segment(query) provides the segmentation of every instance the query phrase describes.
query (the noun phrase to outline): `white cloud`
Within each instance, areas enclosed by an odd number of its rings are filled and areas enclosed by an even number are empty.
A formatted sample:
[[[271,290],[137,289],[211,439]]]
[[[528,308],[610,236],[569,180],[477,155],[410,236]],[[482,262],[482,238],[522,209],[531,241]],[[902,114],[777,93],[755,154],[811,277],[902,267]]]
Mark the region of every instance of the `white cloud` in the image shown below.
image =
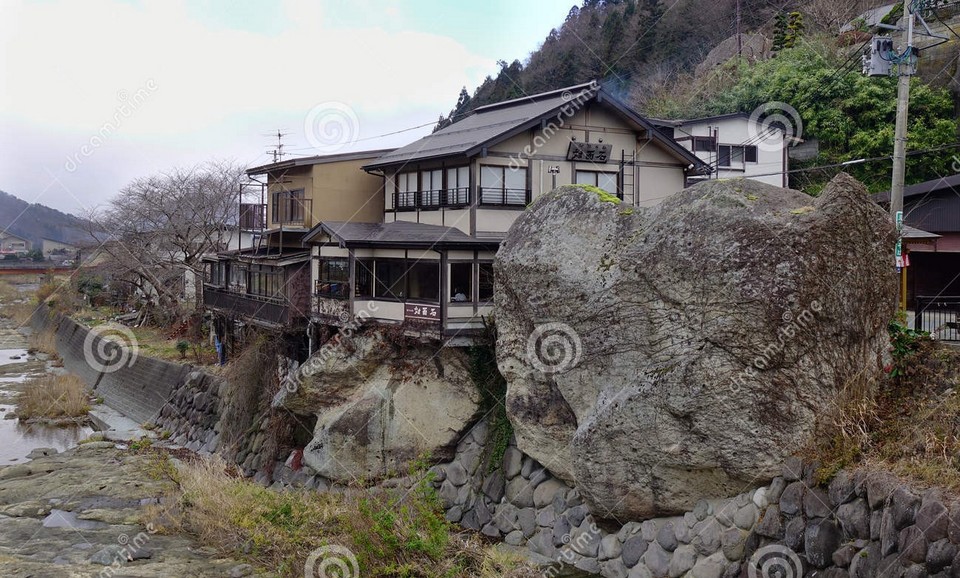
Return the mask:
[[[336,101],[354,109],[361,139],[432,120],[451,107],[461,86],[476,86],[496,65],[449,36],[401,29],[403,3],[389,4],[383,10],[370,9],[368,25],[350,27],[327,15],[317,0],[286,0],[276,9],[286,11],[287,28],[278,33],[273,25],[269,34],[231,28],[198,17],[183,0],[49,0],[41,2],[0,0],[0,188],[29,199],[45,191],[43,202],[66,209],[104,201],[129,180],[144,174],[215,157],[233,157],[242,162],[266,162],[267,133],[280,127],[293,133],[284,141],[294,154],[310,154],[303,121],[316,105]],[[107,123],[116,125],[77,170],[64,170],[64,160],[75,156]],[[146,96],[131,115],[119,108],[138,91]],[[397,146],[415,138],[427,129],[389,138],[385,144]],[[384,146],[384,142],[362,141],[351,149]],[[52,188],[46,177],[59,178]]]
[[[110,118],[120,103],[116,95],[121,91],[134,92],[152,80],[159,88],[124,128],[125,134],[199,131],[239,112],[271,110],[305,113],[318,103],[337,100],[355,108],[359,117],[414,105],[448,108],[460,85],[476,83],[491,65],[449,37],[413,32],[392,32],[379,28],[341,29],[329,27],[317,2],[290,0],[285,5],[292,28],[275,37],[228,29],[210,29],[191,19],[181,1],[149,0],[135,6],[106,0],[90,0],[83,2],[50,2],[22,4],[4,8],[3,20],[9,23],[0,30],[3,55],[3,90],[0,94],[0,109],[15,112],[20,119],[67,128],[94,129]]]

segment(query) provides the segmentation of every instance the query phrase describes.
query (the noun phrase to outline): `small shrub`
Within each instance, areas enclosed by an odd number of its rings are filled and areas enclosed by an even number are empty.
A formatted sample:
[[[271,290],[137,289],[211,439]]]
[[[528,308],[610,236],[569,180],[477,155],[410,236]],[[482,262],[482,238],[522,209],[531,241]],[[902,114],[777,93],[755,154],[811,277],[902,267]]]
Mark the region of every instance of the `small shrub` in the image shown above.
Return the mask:
[[[44,303],[53,295],[58,291],[60,285],[52,281],[47,281],[39,286],[35,294],[36,301],[39,303]]]
[[[180,355],[181,359],[185,359],[186,355],[190,348],[190,343],[185,340],[179,340],[176,344],[176,348]]]
[[[924,345],[930,341],[929,333],[924,331],[917,331],[909,328],[896,321],[892,321],[888,327],[891,343],[891,353],[893,360],[890,372],[891,376],[897,378],[907,374],[914,358]]]
[[[89,409],[88,391],[86,385],[78,376],[71,374],[64,375],[47,375],[31,381],[27,383],[23,392],[18,395],[16,414],[21,420],[38,419],[76,418],[86,415]]]
[[[141,438],[130,443],[130,450],[136,452],[143,452],[151,449],[153,444],[151,439],[147,437],[141,437]]]

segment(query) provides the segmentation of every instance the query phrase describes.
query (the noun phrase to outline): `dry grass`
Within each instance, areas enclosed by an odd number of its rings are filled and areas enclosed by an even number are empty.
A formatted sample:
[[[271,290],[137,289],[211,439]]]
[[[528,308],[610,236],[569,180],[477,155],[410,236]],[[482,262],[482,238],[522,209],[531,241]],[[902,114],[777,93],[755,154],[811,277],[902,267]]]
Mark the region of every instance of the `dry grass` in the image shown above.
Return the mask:
[[[55,334],[52,328],[47,327],[41,331],[36,331],[31,334],[28,341],[30,351],[36,351],[56,356],[58,354]]]
[[[224,367],[223,374],[226,389],[221,421],[222,427],[221,437],[223,447],[237,449],[248,438],[248,431],[253,425],[253,419],[266,407],[272,391],[276,390],[277,375],[276,371],[277,349],[276,342],[264,337],[260,337],[250,343]]]
[[[35,304],[28,302],[17,302],[10,304],[4,304],[0,310],[0,315],[12,319],[19,328],[29,324],[32,315],[36,308]]]
[[[882,380],[875,396],[842,402],[821,425],[817,445],[808,450],[808,455],[821,461],[820,479],[827,480],[842,467],[860,466],[886,469],[920,486],[934,485],[960,492],[960,388],[960,350],[924,339],[919,343],[917,351],[907,362],[905,375],[897,377],[888,376]]]
[[[21,419],[54,419],[83,417],[89,409],[89,399],[87,387],[79,377],[71,374],[64,375],[49,375],[38,378],[27,383],[23,392],[18,396],[16,414]]]
[[[240,556],[283,577],[302,577],[308,554],[323,545],[337,545],[349,549],[357,559],[361,576],[388,576],[470,578],[525,578],[537,575],[532,568],[522,566],[510,556],[487,549],[476,536],[455,532],[445,520],[435,492],[426,482],[408,492],[355,490],[343,493],[320,493],[313,491],[272,491],[246,480],[231,476],[223,460],[209,459],[190,463],[175,470],[164,457],[157,470],[177,482],[179,491],[162,504],[148,509],[146,519],[163,532],[190,532],[204,543],[216,545],[227,555]]]
[[[5,304],[13,301],[19,299],[20,294],[16,286],[9,282],[4,280],[0,280],[0,304]]]

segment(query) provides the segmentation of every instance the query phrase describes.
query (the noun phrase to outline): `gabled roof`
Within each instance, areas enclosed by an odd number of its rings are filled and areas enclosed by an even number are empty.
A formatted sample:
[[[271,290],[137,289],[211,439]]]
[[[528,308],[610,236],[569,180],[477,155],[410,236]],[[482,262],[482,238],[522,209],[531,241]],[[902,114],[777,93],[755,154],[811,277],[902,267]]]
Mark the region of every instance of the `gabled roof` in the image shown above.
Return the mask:
[[[707,122],[725,120],[737,118],[743,118],[749,120],[751,115],[741,112],[730,113],[704,117],[685,119],[669,119],[649,118],[650,123],[656,126],[666,126],[675,127],[687,124]]]
[[[29,242],[29,239],[17,235],[5,230],[0,230],[0,239],[7,239],[12,238],[20,240]]]
[[[960,195],[960,173],[945,177],[939,178],[904,187],[904,198],[907,198],[931,193],[943,190],[948,191]],[[890,190],[872,195],[875,201],[881,203],[888,203],[890,200]]]
[[[553,117],[557,117],[570,107],[581,106],[590,100],[606,105],[638,129],[643,129],[654,139],[688,165],[693,165],[695,170],[707,170],[705,163],[686,149],[656,129],[651,123],[607,92],[597,83],[591,82],[552,91],[480,107],[471,114],[447,127],[410,144],[383,155],[374,162],[365,166],[364,170],[374,170],[386,167],[450,156],[469,157],[480,153],[485,147],[489,147],[537,126]]]
[[[913,240],[930,240],[943,237],[938,234],[932,233],[907,225],[903,225],[901,235],[904,239]]]
[[[318,239],[324,234],[328,235],[341,246],[351,248],[378,247],[420,248],[433,249],[462,247],[471,249],[488,247],[495,248],[499,246],[500,239],[480,238],[473,237],[456,228],[403,221],[384,223],[371,223],[324,221],[315,226],[304,239],[305,244]]]
[[[393,150],[394,149],[378,149],[372,150],[326,155],[320,155],[296,158],[285,161],[276,162],[250,168],[245,171],[246,175],[263,174],[272,171],[304,166],[369,159],[374,159]]]

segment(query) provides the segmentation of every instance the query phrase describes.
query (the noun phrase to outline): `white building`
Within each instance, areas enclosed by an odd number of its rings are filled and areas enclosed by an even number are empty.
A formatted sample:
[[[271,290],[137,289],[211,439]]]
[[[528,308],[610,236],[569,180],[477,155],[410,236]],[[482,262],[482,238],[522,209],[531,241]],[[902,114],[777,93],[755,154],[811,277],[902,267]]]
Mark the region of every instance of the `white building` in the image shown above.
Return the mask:
[[[766,126],[743,112],[686,120],[650,120],[662,131],[706,163],[713,169],[707,176],[691,176],[690,183],[709,178],[748,178],[783,187],[788,186],[787,172],[788,168],[787,147],[789,140],[784,130],[775,126]]]

